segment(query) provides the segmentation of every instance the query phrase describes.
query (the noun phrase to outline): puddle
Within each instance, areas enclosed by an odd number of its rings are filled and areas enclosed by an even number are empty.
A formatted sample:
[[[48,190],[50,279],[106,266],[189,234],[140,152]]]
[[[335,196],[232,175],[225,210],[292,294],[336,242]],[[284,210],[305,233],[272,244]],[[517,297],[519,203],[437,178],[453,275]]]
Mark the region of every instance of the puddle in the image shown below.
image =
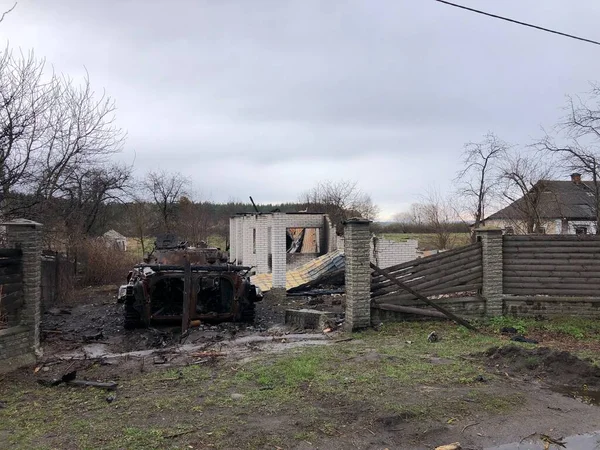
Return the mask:
[[[564,448],[569,450],[596,450],[600,449],[600,431],[588,434],[582,434],[568,437],[563,440],[565,444]],[[483,450],[542,450],[547,448],[554,449],[563,448],[552,443],[549,447],[545,447],[544,443],[539,436],[533,436],[526,439],[521,442],[517,442],[494,447],[487,447]]]
[[[575,388],[566,386],[555,386],[550,388],[551,391],[576,399],[584,403],[592,405],[600,406],[600,391],[596,390],[591,390],[584,387]]]

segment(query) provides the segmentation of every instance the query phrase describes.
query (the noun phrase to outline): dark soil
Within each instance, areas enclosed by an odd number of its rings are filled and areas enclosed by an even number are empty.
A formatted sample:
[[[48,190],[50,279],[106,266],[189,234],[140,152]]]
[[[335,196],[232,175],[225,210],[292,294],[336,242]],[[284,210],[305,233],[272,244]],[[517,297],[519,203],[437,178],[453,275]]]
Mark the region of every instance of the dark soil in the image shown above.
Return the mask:
[[[489,362],[499,371],[515,375],[524,375],[532,376],[552,385],[577,386],[586,385],[590,387],[600,387],[600,368],[568,352],[542,347],[533,349],[529,349],[513,345],[501,347],[494,347],[485,352]]]
[[[184,343],[208,343],[255,334],[261,334],[274,327],[282,327],[286,309],[297,309],[308,308],[334,312],[339,320],[343,315],[344,295],[339,295],[312,297],[288,297],[280,303],[274,302],[267,297],[256,305],[256,316],[254,324],[235,323],[205,324],[191,330],[185,340],[181,340],[180,325],[175,323],[169,326],[165,326],[125,330],[123,305],[116,302],[117,286],[102,286],[80,289],[74,296],[74,300],[67,305],[60,304],[46,307],[42,316],[41,337],[45,354],[50,355],[69,350],[77,349],[86,344],[97,343],[106,344],[111,352],[118,353],[140,350],[158,349]]]

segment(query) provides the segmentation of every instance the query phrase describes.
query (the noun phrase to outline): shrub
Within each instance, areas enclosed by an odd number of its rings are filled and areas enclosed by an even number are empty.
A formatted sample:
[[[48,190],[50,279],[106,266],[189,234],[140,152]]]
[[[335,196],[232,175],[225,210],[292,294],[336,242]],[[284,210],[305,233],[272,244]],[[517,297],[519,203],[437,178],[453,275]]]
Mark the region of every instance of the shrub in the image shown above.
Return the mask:
[[[125,280],[128,273],[134,265],[140,262],[137,256],[133,254],[119,250],[106,244],[106,242],[100,239],[90,239],[85,241],[80,244],[78,254],[80,263],[79,268],[81,275],[81,283],[88,285],[122,284]]]

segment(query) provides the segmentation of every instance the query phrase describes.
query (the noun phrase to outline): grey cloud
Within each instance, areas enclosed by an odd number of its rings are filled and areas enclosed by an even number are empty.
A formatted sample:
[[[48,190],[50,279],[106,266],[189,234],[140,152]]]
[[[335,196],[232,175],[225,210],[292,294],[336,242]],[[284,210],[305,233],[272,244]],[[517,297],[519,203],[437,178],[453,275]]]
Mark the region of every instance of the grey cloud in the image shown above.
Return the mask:
[[[8,38],[13,46],[33,47],[59,71],[80,77],[85,65],[97,90],[104,88],[117,100],[119,124],[130,131],[124,161],[135,159],[139,174],[158,165],[192,175],[196,189],[219,201],[232,197],[244,199],[250,190],[264,202],[295,200],[300,192],[322,178],[355,178],[389,214],[413,201],[433,183],[447,189],[458,168],[462,145],[493,129],[508,142],[525,143],[559,118],[565,94],[584,92],[600,71],[597,47],[477,16],[430,1],[280,1],[276,0],[170,1],[59,1],[23,0],[0,27],[1,38]],[[599,39],[596,21],[600,5],[592,0],[567,3],[557,0],[529,3],[507,0],[484,5],[492,12]],[[463,4],[481,7],[480,1],[462,0]]]

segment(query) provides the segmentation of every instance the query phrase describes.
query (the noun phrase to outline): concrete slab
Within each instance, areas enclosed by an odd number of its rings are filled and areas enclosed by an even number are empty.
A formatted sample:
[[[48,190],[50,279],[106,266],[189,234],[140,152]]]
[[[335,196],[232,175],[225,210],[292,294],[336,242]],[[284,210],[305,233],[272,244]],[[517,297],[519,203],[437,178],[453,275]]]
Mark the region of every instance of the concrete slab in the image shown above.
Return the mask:
[[[295,328],[306,329],[315,329],[322,330],[329,327],[329,322],[333,317],[333,313],[332,313],[310,309],[292,310],[286,310],[285,317],[285,324]]]

